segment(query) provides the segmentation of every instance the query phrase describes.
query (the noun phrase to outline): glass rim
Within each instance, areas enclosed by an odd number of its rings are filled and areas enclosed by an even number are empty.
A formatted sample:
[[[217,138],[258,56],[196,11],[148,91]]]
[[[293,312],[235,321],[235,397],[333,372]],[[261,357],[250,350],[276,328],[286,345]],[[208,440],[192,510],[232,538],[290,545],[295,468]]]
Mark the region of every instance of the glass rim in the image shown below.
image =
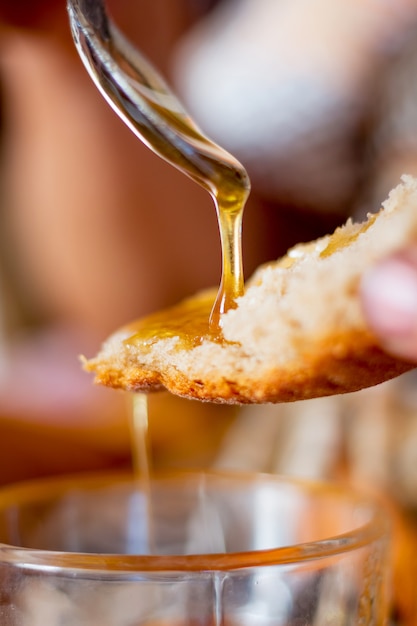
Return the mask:
[[[390,526],[386,510],[381,502],[374,496],[350,486],[333,482],[319,481],[289,476],[253,472],[205,470],[158,472],[152,475],[151,483],[155,481],[197,477],[208,477],[214,479],[232,479],[236,481],[265,481],[291,485],[310,494],[323,493],[351,501],[353,505],[367,506],[372,518],[349,531],[321,539],[275,548],[240,552],[176,555],[149,555],[67,552],[26,547],[0,542],[0,563],[8,563],[25,569],[58,571],[73,570],[88,572],[130,574],[168,572],[172,573],[226,571],[257,567],[290,565],[341,555],[361,548],[387,536]],[[25,502],[31,502],[43,495],[63,495],[73,489],[91,488],[120,483],[133,482],[132,472],[96,472],[35,479],[0,487],[0,510]]]

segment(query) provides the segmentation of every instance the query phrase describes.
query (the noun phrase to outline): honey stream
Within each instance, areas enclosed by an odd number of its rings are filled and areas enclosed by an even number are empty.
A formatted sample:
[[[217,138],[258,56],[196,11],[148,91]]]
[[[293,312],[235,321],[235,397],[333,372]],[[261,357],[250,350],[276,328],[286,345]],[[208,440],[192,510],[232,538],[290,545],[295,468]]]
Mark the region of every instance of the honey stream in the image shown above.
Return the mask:
[[[177,336],[184,347],[192,347],[207,335],[217,341],[221,341],[221,314],[235,306],[236,298],[243,294],[244,284],[242,262],[241,237],[243,210],[250,191],[249,177],[241,164],[230,154],[205,136],[183,107],[159,73],[138,50],[133,47],[106,15],[103,4],[86,0],[70,0],[69,13],[74,40],[78,51],[92,79],[109,104],[139,139],[157,154],[208,191],[214,201],[220,233],[222,254],[222,275],[217,295],[211,294],[188,300],[164,313],[152,315],[132,327],[133,341],[145,346],[162,337]],[[147,437],[147,418],[146,399],[134,400],[133,420],[135,472],[149,488],[149,467]],[[146,460],[138,461],[145,454]]]

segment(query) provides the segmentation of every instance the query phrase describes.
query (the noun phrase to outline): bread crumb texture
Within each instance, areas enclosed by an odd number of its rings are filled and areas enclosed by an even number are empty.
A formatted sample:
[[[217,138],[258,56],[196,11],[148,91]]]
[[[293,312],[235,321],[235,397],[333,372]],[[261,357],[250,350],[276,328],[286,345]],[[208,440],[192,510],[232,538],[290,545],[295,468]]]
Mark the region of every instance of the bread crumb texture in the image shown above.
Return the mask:
[[[393,189],[378,214],[370,214],[363,224],[355,224],[350,220],[331,235],[292,248],[284,258],[260,267],[249,281],[236,309],[231,310],[222,316],[223,335],[226,341],[222,344],[207,339],[193,349],[178,349],[176,336],[158,340],[145,350],[127,340],[133,334],[129,325],[116,332],[105,342],[96,358],[84,361],[86,371],[94,372],[96,383],[132,391],[155,391],[165,388],[175,394],[205,401],[246,404],[291,401],[354,391],[380,383],[411,369],[413,365],[395,358],[384,352],[365,323],[358,292],[361,276],[378,260],[407,244],[417,241],[417,180],[410,176],[403,176],[401,184]]]

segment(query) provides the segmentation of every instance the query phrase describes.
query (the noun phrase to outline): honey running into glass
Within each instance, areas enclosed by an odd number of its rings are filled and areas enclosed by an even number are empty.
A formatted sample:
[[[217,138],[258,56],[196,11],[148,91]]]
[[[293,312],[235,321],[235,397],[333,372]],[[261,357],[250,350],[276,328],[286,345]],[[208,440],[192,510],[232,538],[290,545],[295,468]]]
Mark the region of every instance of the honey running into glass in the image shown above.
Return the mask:
[[[147,394],[139,394],[132,394],[131,401],[131,411],[130,415],[131,437],[130,436],[132,459],[133,475],[138,487],[138,491],[142,496],[142,504],[144,512],[142,516],[142,522],[146,527],[143,534],[146,538],[147,553],[152,554],[154,551],[153,520],[151,489],[151,459],[149,433],[149,413],[148,398]]]

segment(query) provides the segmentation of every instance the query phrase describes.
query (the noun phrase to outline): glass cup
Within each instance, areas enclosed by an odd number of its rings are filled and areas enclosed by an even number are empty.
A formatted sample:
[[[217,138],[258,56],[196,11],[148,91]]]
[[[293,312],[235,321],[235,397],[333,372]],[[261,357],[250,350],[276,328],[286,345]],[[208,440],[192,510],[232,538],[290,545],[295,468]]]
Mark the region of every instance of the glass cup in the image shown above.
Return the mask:
[[[387,613],[389,577],[389,531],[385,511],[367,497],[337,486],[316,484],[277,476],[216,473],[187,473],[155,476],[146,487],[124,475],[105,475],[44,480],[3,488],[0,493],[0,626],[200,626],[357,625],[384,624]]]

